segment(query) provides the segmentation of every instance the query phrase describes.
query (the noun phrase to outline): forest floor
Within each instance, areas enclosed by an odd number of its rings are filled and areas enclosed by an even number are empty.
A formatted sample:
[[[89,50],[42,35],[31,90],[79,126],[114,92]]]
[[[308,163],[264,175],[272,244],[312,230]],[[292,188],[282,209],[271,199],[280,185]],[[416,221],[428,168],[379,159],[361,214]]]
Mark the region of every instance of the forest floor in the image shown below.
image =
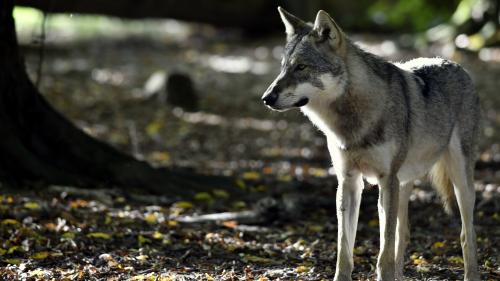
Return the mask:
[[[0,198],[0,280],[331,280],[334,274],[336,253],[335,181],[324,137],[298,112],[274,113],[261,105],[260,96],[279,70],[279,58],[284,38],[242,39],[237,32],[215,30],[205,26],[185,25],[168,21],[165,30],[177,30],[145,36],[134,34],[121,38],[110,38],[110,34],[78,40],[67,34],[49,33],[40,90],[53,105],[88,133],[157,166],[189,168],[201,173],[235,177],[235,187],[244,193],[236,198],[223,189],[208,190],[189,198],[176,199],[137,193],[127,193],[106,186],[91,190],[56,186],[40,189],[13,190],[3,186]],[[411,241],[406,254],[405,273],[409,280],[460,280],[464,269],[459,239],[460,220],[457,215],[446,215],[432,189],[423,181],[417,183],[410,202]],[[500,159],[500,99],[498,95],[500,67],[499,61],[481,61],[476,55],[449,51],[449,46],[436,44],[419,50],[408,45],[408,36],[376,36],[356,35],[365,48],[396,61],[419,56],[449,56],[467,67],[476,81],[482,100],[486,119],[481,144],[481,162],[497,164]],[[475,219],[478,241],[480,270],[483,280],[500,280],[500,172],[486,166],[476,172],[477,208]],[[354,254],[354,280],[373,280],[379,241],[377,207],[378,188],[368,185],[364,191]],[[182,72],[191,78],[197,91],[200,111],[192,113],[164,104],[162,76]],[[39,57],[37,48],[25,42],[24,49],[29,73],[34,80]],[[489,58],[499,52],[492,49]]]

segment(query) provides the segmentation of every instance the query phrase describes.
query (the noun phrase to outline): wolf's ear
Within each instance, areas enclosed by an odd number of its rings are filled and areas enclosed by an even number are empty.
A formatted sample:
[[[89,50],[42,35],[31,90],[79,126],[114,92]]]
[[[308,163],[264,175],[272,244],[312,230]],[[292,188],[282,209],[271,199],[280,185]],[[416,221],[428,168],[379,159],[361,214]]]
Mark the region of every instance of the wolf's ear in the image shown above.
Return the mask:
[[[320,10],[317,14],[315,21],[313,30],[315,31],[318,39],[318,43],[323,42],[328,42],[335,48],[339,48],[343,40],[344,35],[342,31],[335,22],[329,15],[329,14],[322,10]]]
[[[307,24],[303,21],[297,17],[291,14],[282,8],[278,6],[278,10],[283,23],[284,23],[286,29],[287,39],[289,39],[295,34],[299,32],[299,31],[307,26]]]

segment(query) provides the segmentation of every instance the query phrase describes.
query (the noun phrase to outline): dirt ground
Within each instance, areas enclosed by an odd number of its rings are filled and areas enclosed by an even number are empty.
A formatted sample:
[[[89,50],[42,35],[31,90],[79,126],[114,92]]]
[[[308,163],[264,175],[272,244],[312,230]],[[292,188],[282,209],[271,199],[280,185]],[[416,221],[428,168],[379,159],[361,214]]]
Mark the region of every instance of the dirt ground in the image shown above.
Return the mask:
[[[55,38],[47,44],[40,90],[53,105],[87,132],[155,165],[191,168],[200,173],[232,176],[236,179],[234,188],[242,189],[245,195],[235,198],[223,190],[209,190],[178,201],[166,197],[124,193],[111,187],[100,187],[96,190],[76,190],[72,187],[14,190],[4,186],[0,195],[0,279],[9,280],[331,280],[335,271],[336,243],[335,192],[336,184],[324,138],[299,112],[274,113],[266,110],[259,97],[277,73],[283,38],[242,39],[237,32],[216,30],[198,26],[189,26],[185,35],[162,33],[154,37],[134,34],[125,38],[111,38],[102,35],[83,40],[66,41]],[[411,242],[407,251],[405,271],[408,280],[460,280],[464,271],[459,239],[460,220],[457,215],[445,215],[434,192],[424,181],[417,183],[410,202]],[[447,55],[463,64],[475,79],[484,107],[484,136],[481,142],[481,161],[486,164],[500,162],[500,133],[499,62],[483,62],[474,54],[448,51],[449,46],[437,44],[418,49],[408,46],[408,36],[379,36],[355,35],[367,49],[394,60],[402,60],[417,56]],[[489,167],[476,171],[477,209],[475,220],[478,239],[480,271],[484,280],[500,280],[500,172]],[[367,186],[364,191],[355,249],[354,280],[373,280],[378,249],[377,187]],[[199,98],[200,112],[190,113],[163,103],[162,94],[156,94],[146,82],[155,72],[158,77],[172,73],[185,73],[192,79]],[[39,58],[36,47],[26,44],[24,49],[29,72],[34,79]]]

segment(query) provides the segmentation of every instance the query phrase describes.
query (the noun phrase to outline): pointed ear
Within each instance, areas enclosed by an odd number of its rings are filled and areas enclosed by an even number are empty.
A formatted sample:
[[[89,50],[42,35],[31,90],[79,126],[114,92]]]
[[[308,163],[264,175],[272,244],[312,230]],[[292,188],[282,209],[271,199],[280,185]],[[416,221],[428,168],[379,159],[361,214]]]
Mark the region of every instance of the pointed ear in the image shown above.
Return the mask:
[[[297,17],[291,14],[282,8],[278,6],[278,10],[283,23],[284,23],[286,30],[287,38],[288,40],[294,35],[298,33],[299,31],[307,26],[307,24],[303,21]]]
[[[344,35],[342,31],[335,22],[329,15],[329,14],[322,10],[320,10],[317,14],[315,21],[313,30],[315,31],[318,39],[318,43],[325,42],[330,42],[331,46],[336,48],[340,47],[342,42],[344,39]]]

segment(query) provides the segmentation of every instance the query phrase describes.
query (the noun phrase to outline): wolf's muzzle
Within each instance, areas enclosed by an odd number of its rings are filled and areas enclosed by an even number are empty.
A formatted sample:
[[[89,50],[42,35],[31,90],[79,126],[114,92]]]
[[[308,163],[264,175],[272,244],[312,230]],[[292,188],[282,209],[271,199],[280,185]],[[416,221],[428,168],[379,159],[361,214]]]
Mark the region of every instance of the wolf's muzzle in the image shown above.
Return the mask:
[[[265,105],[269,106],[273,106],[276,102],[278,99],[279,95],[275,92],[271,92],[271,93],[263,97],[262,99]]]

